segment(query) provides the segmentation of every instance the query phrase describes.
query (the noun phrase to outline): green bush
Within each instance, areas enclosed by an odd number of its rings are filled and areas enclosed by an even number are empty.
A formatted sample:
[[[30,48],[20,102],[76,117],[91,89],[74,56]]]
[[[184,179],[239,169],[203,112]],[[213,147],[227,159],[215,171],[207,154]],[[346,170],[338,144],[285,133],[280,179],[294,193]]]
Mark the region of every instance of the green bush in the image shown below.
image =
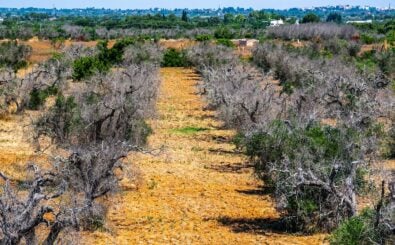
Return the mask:
[[[41,108],[44,104],[46,100],[49,96],[58,94],[58,88],[55,86],[53,86],[43,90],[36,89],[34,88],[30,93],[30,97],[29,101],[28,108],[32,110],[37,110]]]
[[[98,59],[104,62],[104,63],[115,64],[122,62],[122,60],[125,48],[136,43],[136,40],[131,38],[125,38],[116,42],[113,47],[109,49],[107,46],[108,46],[108,42],[106,41],[99,42],[97,46],[99,50]]]
[[[370,35],[366,34],[362,34],[361,37],[361,39],[362,43],[367,44],[372,44],[376,41],[374,37]]]
[[[342,23],[342,15],[340,13],[332,12],[334,13],[330,13],[327,18],[326,21],[329,22],[334,22],[339,24]]]
[[[136,43],[136,40],[131,38],[126,38],[120,40],[115,43],[113,47],[109,49],[107,41],[100,41],[97,45],[99,52],[96,56],[88,57],[82,57],[74,61],[73,66],[73,79],[77,80],[81,80],[87,78],[91,76],[97,72],[108,72],[112,65],[122,62],[125,48],[128,46]]]
[[[315,15],[317,14],[311,13],[309,13],[305,15],[302,19],[301,23],[309,23],[320,22],[320,20],[319,16]]]
[[[235,37],[235,35],[229,28],[225,27],[221,27],[217,29],[214,34],[214,37],[218,39],[231,39]]]
[[[211,35],[205,34],[200,34],[202,35],[198,35],[195,37],[196,41],[202,42],[211,40],[213,37]]]
[[[81,80],[85,78],[87,78],[93,75],[94,73],[99,72],[105,72],[109,71],[110,67],[110,63],[105,60],[102,60],[97,57],[83,57],[74,61],[73,66],[73,74],[72,76],[74,80]]]
[[[215,42],[219,45],[222,45],[228,47],[233,47],[231,48],[235,47],[235,44],[229,39],[219,39]]]
[[[161,65],[163,67],[186,67],[190,66],[189,62],[187,58],[185,50],[179,51],[173,48],[170,48],[165,51]]]
[[[374,224],[375,212],[370,209],[366,209],[358,216],[353,217],[345,221],[331,234],[330,239],[330,244],[335,245],[352,245],[375,244],[382,244],[380,240],[379,232],[375,229]]]
[[[395,44],[395,30],[392,30],[388,32],[386,36],[387,41],[391,44]]]

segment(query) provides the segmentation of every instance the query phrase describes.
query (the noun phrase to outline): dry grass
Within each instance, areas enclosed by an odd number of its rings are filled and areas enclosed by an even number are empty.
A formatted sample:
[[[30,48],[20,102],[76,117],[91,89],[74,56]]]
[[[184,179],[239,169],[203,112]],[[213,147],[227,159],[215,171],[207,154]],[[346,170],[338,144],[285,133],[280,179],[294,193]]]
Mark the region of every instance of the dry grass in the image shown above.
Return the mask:
[[[192,70],[179,68],[166,68],[161,71],[162,79],[161,92],[157,107],[158,118],[150,122],[155,133],[149,138],[149,147],[154,148],[165,146],[164,152],[158,156],[132,154],[128,159],[139,166],[144,176],[145,181],[137,191],[124,190],[113,199],[108,216],[108,232],[88,234],[84,236],[86,243],[107,244],[321,244],[325,235],[303,236],[273,231],[268,228],[270,222],[280,217],[273,207],[272,199],[262,191],[255,179],[245,157],[233,152],[234,147],[228,141],[235,132],[221,129],[222,123],[215,119],[213,112],[203,110],[204,105],[201,98],[197,95],[195,86],[197,77]]]
[[[31,115],[28,113],[24,115],[8,115],[0,119],[0,170],[8,176],[19,180],[24,178],[26,171],[27,164],[30,162],[34,162],[44,166],[47,163],[45,155],[37,155],[34,148],[32,146],[30,141],[31,123]]]
[[[196,42],[192,40],[188,39],[161,39],[159,42],[160,45],[165,48],[172,48],[180,50],[181,49],[185,49],[192,46],[196,44]]]

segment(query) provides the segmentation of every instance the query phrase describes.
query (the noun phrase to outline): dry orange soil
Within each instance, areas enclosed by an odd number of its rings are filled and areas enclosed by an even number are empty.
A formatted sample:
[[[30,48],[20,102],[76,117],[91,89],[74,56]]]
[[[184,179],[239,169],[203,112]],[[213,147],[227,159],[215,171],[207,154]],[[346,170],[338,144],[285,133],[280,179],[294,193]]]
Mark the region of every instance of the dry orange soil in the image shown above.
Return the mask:
[[[111,199],[105,231],[83,234],[84,243],[94,244],[322,244],[325,235],[304,236],[295,234],[288,234],[270,229],[270,223],[279,217],[274,208],[272,200],[259,186],[245,157],[234,152],[234,147],[229,141],[234,132],[221,129],[222,123],[215,118],[214,112],[203,110],[204,106],[202,98],[197,95],[196,83],[198,78],[191,69],[165,68],[161,70],[162,81],[159,99],[157,105],[158,117],[150,122],[154,132],[149,139],[149,147],[153,149],[164,147],[163,153],[157,155],[131,154],[128,160],[139,167],[143,175],[143,182],[137,190],[124,188]]]

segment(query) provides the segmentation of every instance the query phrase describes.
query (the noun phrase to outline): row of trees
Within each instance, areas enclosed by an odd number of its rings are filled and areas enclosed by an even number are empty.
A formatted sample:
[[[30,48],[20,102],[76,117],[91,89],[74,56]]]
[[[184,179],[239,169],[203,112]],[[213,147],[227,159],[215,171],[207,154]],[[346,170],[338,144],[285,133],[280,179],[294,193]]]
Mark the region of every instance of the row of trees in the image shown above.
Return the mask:
[[[38,244],[36,231],[44,223],[48,228],[48,233],[42,244],[54,244],[65,229],[78,231],[96,229],[104,225],[106,212],[106,207],[99,199],[118,189],[120,180],[124,178],[134,178],[136,174],[131,164],[125,161],[129,151],[138,150],[144,145],[151,131],[145,120],[153,115],[159,82],[158,74],[159,62],[152,62],[147,59],[147,53],[152,54],[153,60],[161,56],[147,44],[142,46],[140,50],[127,51],[129,45],[117,44],[123,47],[124,55],[117,68],[106,74],[96,72],[88,78],[72,82],[73,62],[84,56],[95,55],[96,51],[78,47],[71,47],[63,56],[57,57],[43,64],[24,79],[18,80],[11,71],[2,72],[1,76],[6,82],[1,84],[2,88],[11,83],[18,88],[4,95],[1,105],[7,104],[7,98],[12,97],[18,102],[18,107],[21,112],[24,108],[19,101],[30,101],[34,90],[43,91],[56,86],[55,103],[47,109],[41,111],[41,115],[34,123],[34,142],[39,150],[47,149],[40,139],[48,138],[54,146],[52,152],[53,157],[52,166],[41,170],[35,163],[28,166],[31,173],[26,180],[20,180],[23,184],[23,190],[15,186],[15,180],[1,173],[0,176],[4,182],[0,198],[0,240],[2,244]]]
[[[281,80],[290,81],[296,85],[287,93],[280,93],[281,87],[267,79],[252,65],[242,63],[228,51],[211,46],[195,47],[190,51],[192,60],[197,66],[203,77],[201,88],[209,103],[218,113],[228,126],[237,128],[240,134],[234,141],[255,161],[255,172],[267,185],[272,187],[277,208],[285,214],[285,224],[289,228],[307,231],[323,230],[330,231],[346,220],[357,215],[358,196],[373,190],[376,186],[371,175],[373,170],[382,169],[376,163],[380,156],[384,132],[376,119],[381,118],[394,119],[394,98],[387,81],[380,76],[367,76],[352,66],[339,59],[311,59],[302,55],[294,56],[281,47],[266,44],[258,47],[253,53],[254,63],[263,67],[266,75],[276,74]],[[392,211],[395,200],[390,196],[376,196],[376,200],[382,199],[375,213],[376,222],[372,230],[378,234],[376,242],[381,242],[394,232],[395,225]],[[386,186],[394,181],[383,173],[382,177]],[[200,58],[193,58],[199,53]]]
[[[315,38],[325,39],[336,38],[349,40],[355,35],[357,34],[357,29],[350,25],[340,25],[333,23],[306,23],[308,24],[292,25],[284,25],[277,27],[267,29],[267,36],[271,38],[280,38],[286,40],[300,39],[301,40],[311,40]]]

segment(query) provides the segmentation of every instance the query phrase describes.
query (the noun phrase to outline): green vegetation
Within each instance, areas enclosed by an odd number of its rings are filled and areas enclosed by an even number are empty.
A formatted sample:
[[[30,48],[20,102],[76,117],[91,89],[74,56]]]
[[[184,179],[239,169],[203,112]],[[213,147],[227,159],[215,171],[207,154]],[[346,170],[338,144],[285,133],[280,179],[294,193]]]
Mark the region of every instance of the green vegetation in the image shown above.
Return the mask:
[[[43,90],[37,89],[33,89],[30,93],[30,97],[29,101],[28,108],[32,110],[37,110],[39,109],[45,104],[46,100],[49,96],[56,95],[59,93],[58,88],[55,86],[51,86],[53,87],[49,87]]]
[[[73,66],[73,79],[76,80],[81,80],[89,77],[98,72],[103,73],[109,71],[110,67],[110,63],[106,60],[102,60],[97,57],[83,57],[74,61]]]
[[[179,50],[172,48],[170,48],[165,51],[161,65],[163,67],[187,67],[190,65],[186,55],[186,51],[184,50],[179,51]]]
[[[107,41],[102,41],[97,44],[98,54],[94,56],[82,57],[74,61],[73,66],[73,79],[77,80],[81,80],[89,77],[98,72],[101,73],[105,73],[109,71],[112,66],[120,63],[123,59],[124,49],[128,46],[136,43],[135,39],[125,38],[127,39],[122,39],[116,42],[113,47],[109,49]]]
[[[219,39],[215,42],[219,45],[222,45],[227,47],[231,47],[231,48],[235,47],[235,44],[229,39]]]
[[[196,41],[203,42],[208,41],[214,38],[212,37],[214,36],[212,36],[208,34],[201,34],[199,35],[198,35],[195,37]]]
[[[357,216],[351,218],[345,221],[331,234],[330,239],[330,245],[349,245],[372,244],[384,244],[383,235],[380,230],[376,227],[374,223],[375,219],[375,214],[374,210],[370,209],[365,209]]]
[[[342,23],[342,15],[339,13],[333,12],[335,13],[330,13],[327,18],[326,21],[329,22],[334,22],[339,24]]]
[[[308,13],[310,14],[305,15],[302,20],[301,23],[309,23],[320,22],[320,17],[313,13]]]

